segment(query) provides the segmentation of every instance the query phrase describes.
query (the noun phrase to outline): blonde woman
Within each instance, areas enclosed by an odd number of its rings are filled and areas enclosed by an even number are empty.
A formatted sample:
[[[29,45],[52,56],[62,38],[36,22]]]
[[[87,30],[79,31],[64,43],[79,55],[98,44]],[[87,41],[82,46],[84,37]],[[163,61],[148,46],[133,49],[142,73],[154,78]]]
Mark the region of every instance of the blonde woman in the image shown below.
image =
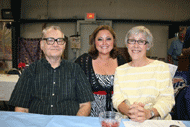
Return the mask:
[[[171,117],[169,113],[175,103],[174,100],[174,95],[171,77],[168,65],[164,62],[147,58],[146,51],[152,47],[153,43],[153,37],[150,31],[146,27],[142,26],[138,26],[133,28],[127,33],[125,41],[126,45],[128,48],[128,52],[132,59],[132,61],[117,68],[116,71],[114,81],[114,87],[113,104],[116,109],[123,114],[129,117],[132,121],[142,122],[148,119],[156,119],[171,120]]]

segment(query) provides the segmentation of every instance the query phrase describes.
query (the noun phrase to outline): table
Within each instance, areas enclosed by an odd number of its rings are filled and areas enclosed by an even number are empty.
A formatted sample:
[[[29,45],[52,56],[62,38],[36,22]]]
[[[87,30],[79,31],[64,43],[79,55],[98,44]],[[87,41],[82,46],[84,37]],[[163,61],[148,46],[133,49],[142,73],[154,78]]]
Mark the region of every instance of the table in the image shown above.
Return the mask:
[[[98,117],[88,117],[72,116],[54,115],[44,115],[28,113],[12,112],[0,111],[0,126],[5,127],[101,127]],[[190,127],[190,121],[183,121],[184,124],[188,127]],[[120,127],[124,127],[124,126],[123,122],[121,122]],[[129,121],[128,119],[122,119],[122,121]]]
[[[0,101],[9,101],[11,95],[17,81],[18,81],[19,77],[18,75],[14,75],[0,74]]]

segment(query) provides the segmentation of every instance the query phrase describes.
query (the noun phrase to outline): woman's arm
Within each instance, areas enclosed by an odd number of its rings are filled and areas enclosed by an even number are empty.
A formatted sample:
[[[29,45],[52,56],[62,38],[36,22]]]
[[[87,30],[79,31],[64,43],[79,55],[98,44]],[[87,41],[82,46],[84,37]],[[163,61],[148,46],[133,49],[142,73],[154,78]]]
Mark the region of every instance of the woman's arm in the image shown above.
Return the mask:
[[[125,114],[126,112],[125,108],[127,107],[124,107],[128,105],[125,105],[125,101],[124,103],[125,100],[121,91],[120,86],[122,84],[119,84],[117,70],[116,68],[115,77],[114,75],[114,79],[113,94],[114,92],[112,99],[113,104],[114,108],[121,112]]]
[[[151,119],[155,117],[159,117],[160,116],[157,110],[157,109],[154,108],[150,109],[145,109],[144,106],[146,105],[140,102],[139,103],[135,102],[134,103],[134,104],[129,107],[129,111],[128,115],[129,113],[129,118],[131,118],[131,120],[138,122],[144,122],[146,120]]]
[[[124,100],[123,102],[119,104],[118,108],[119,112],[121,112],[123,114],[128,116],[129,118],[129,110],[130,108],[125,102]]]
[[[159,114],[161,118],[162,119],[166,117],[169,113],[173,107],[175,103],[174,96],[174,91],[172,82],[171,77],[171,76],[168,65],[167,64],[163,64],[165,65],[159,69],[162,73],[159,74],[157,78],[158,82],[157,81],[158,86],[157,84],[159,90],[159,94],[153,107],[154,108],[156,109]]]

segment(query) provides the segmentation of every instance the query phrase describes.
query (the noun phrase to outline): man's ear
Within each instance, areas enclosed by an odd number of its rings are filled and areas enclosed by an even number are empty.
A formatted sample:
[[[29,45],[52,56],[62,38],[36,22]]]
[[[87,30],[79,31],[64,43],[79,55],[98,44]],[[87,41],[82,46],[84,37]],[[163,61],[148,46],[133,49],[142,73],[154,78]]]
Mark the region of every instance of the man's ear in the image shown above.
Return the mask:
[[[63,49],[65,50],[66,46],[66,44],[65,42]]]
[[[40,47],[42,51],[44,47],[44,43],[42,39],[40,42]]]

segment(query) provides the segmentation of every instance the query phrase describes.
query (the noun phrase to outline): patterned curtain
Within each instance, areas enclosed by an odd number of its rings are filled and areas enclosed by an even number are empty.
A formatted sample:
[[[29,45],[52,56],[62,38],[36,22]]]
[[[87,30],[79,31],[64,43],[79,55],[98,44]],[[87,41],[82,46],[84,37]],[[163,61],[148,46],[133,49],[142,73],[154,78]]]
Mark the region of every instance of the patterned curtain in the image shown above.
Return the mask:
[[[18,45],[18,63],[22,63],[21,62],[29,65],[30,64],[35,61],[40,59],[42,56],[42,52],[40,48],[40,38],[19,38]]]

